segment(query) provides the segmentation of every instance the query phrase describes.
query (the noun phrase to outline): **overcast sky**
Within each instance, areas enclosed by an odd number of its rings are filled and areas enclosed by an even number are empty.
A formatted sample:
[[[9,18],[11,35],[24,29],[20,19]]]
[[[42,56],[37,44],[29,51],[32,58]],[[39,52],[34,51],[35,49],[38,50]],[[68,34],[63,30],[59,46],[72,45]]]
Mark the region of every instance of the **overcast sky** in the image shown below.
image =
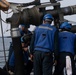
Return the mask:
[[[62,0],[61,2],[60,0],[61,6],[61,7],[65,7],[69,6],[76,5],[76,0]],[[6,32],[6,30],[10,29],[10,25],[2,22],[3,30],[4,36],[9,36],[10,35],[10,31]],[[35,0],[6,0],[10,2],[21,3],[26,3],[34,1]],[[70,16],[66,16],[65,19],[72,21],[75,21],[76,23],[76,15],[71,15],[73,16],[68,15]],[[3,20],[6,20],[7,17],[11,17],[12,13],[7,15],[8,14],[4,14],[3,11],[1,15]],[[45,2],[49,2],[49,0],[41,0],[41,3]],[[2,36],[1,33],[1,24],[0,27],[0,36]],[[32,30],[34,28],[29,28]]]

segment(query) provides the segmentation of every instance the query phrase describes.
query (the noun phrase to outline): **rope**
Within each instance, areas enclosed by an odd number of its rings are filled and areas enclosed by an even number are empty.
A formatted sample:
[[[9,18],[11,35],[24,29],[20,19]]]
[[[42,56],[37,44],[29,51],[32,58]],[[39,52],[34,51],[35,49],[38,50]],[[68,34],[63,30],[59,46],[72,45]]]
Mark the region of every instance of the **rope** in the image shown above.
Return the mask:
[[[7,73],[8,71],[6,58],[5,47],[4,41],[3,30],[1,18],[1,9],[0,11],[0,18],[1,26],[2,38],[3,44],[4,56],[6,67]]]

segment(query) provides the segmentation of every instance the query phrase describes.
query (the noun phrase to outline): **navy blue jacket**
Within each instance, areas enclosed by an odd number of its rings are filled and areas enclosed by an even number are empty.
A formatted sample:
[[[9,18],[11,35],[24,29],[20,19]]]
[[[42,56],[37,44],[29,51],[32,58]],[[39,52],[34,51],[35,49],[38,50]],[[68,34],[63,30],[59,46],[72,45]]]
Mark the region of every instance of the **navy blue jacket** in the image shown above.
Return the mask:
[[[56,27],[52,26],[49,24],[43,24],[41,25],[36,28],[34,33],[32,39],[30,47],[30,49],[31,55],[35,50],[39,51],[48,52],[53,52],[55,50],[59,50],[57,48],[59,47],[57,46],[58,45],[56,40],[55,42],[56,35],[55,34],[57,31]],[[56,41],[56,46],[55,44]]]
[[[15,59],[14,52],[12,52],[12,53],[9,60],[9,66],[10,66],[14,67],[15,63]],[[28,50],[26,53],[25,50],[23,55],[24,59],[24,63],[28,63],[29,55]],[[21,35],[22,35],[26,34],[25,32],[21,31],[20,30]],[[23,39],[21,37],[21,43],[24,43]],[[29,31],[28,31],[27,35],[28,33],[32,33]],[[12,48],[13,50],[13,47]]]
[[[76,35],[74,33],[66,31],[63,31],[59,33],[59,52],[69,52],[73,54],[74,54],[74,50],[75,46],[74,44],[75,44]]]

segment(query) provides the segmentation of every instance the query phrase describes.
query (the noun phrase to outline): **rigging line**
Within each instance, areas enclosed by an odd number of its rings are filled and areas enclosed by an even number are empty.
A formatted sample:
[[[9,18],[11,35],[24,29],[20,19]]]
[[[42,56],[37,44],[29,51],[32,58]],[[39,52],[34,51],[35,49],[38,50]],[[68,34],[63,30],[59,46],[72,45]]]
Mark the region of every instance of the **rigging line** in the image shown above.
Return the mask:
[[[9,14],[13,12],[13,10],[9,11],[11,12],[6,11],[8,12],[2,11],[6,14]]]
[[[16,23],[12,23],[14,24],[17,24],[19,21],[21,17],[21,12],[19,12],[19,17]],[[0,16],[0,18],[4,23],[8,23],[5,21],[4,21]]]
[[[0,21],[1,19],[4,23],[8,23],[5,21],[0,17]]]
[[[3,30],[1,18],[1,9],[0,12],[0,16],[1,28],[2,35],[3,47],[4,53],[5,65],[6,63],[7,64],[6,59],[5,47],[4,40]],[[7,73],[8,71],[7,65],[6,64],[6,67]]]

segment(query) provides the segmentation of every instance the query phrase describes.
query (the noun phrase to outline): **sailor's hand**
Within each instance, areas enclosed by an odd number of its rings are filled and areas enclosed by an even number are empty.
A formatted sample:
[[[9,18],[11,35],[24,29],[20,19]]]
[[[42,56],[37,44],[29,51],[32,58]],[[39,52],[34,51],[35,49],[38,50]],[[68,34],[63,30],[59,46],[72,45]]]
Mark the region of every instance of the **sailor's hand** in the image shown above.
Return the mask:
[[[28,51],[28,47],[26,47],[22,49],[25,51]]]
[[[75,54],[74,59],[76,62],[76,56]]]
[[[54,60],[54,65],[57,65],[57,60]]]
[[[14,71],[13,73],[10,69],[8,72],[10,75],[14,75]]]
[[[30,54],[30,59],[33,63],[33,56],[34,55]]]

